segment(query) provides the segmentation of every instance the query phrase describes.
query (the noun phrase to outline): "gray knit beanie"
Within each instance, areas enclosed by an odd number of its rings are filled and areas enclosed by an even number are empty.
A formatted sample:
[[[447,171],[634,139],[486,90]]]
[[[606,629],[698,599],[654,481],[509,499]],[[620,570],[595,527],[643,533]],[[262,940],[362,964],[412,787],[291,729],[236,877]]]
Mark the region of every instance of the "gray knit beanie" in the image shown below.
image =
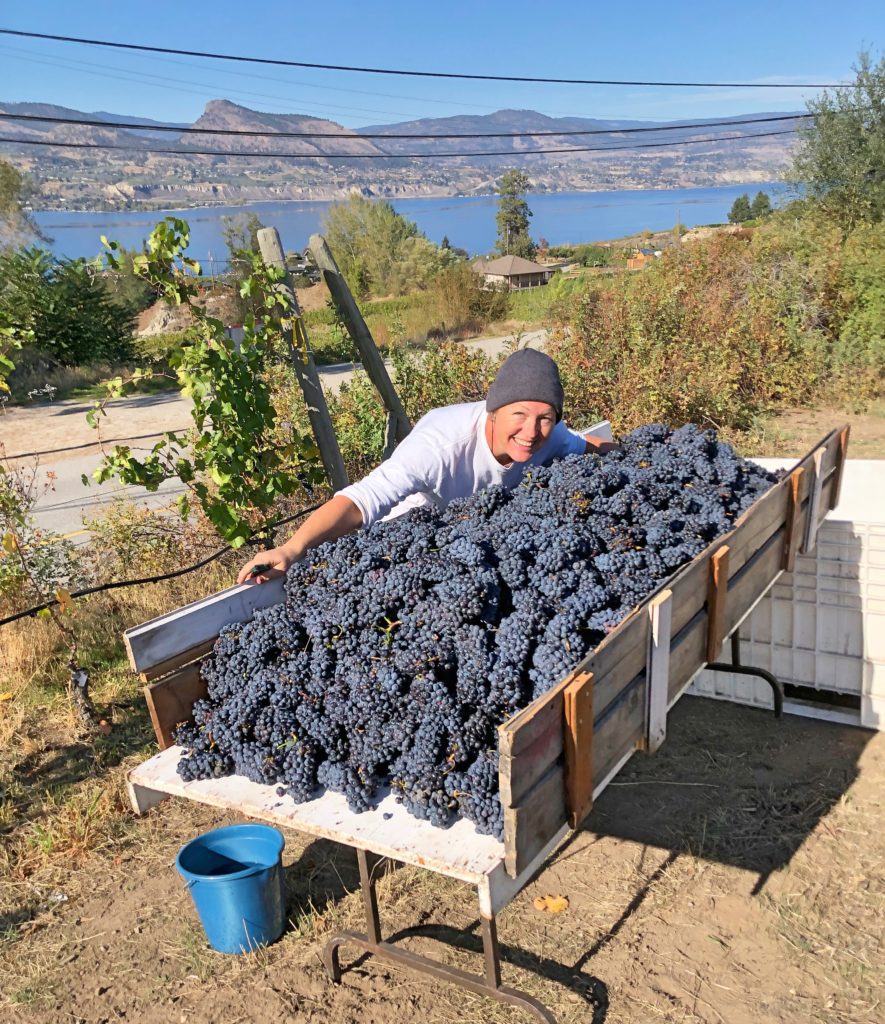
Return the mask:
[[[489,390],[486,402],[487,411],[492,412],[506,405],[521,401],[534,401],[548,403],[555,409],[558,421],[562,418],[564,394],[558,368],[553,359],[544,353],[530,348],[524,348],[512,353],[501,366]]]

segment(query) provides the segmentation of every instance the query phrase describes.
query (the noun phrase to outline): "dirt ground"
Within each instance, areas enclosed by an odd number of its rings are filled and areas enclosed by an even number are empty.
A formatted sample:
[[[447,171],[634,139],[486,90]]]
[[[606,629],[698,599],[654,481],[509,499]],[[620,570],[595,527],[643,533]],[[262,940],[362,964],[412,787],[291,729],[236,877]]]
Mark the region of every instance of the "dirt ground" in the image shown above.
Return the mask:
[[[574,833],[498,919],[504,982],[544,1000],[561,1023],[798,1024],[810,1021],[863,1024],[882,1019],[884,855],[885,735],[817,722],[687,696],[671,713],[667,742],[653,758],[638,753],[603,794],[583,828]],[[125,1021],[197,1024],[277,1021],[388,1024],[416,1018],[430,1024],[528,1021],[526,1013],[343,949],[345,973],[338,987],[328,979],[319,958],[324,941],[341,928],[362,926],[353,851],[289,833],[285,855],[289,926],[281,941],[263,951],[238,958],[210,951],[173,862],[178,846],[203,830],[235,819],[184,801],[171,799],[138,820],[117,805],[118,832],[96,852],[80,854],[75,844],[34,871],[0,879],[0,1021],[48,1024]],[[383,875],[378,891],[384,928],[402,946],[476,972],[482,961],[475,899],[468,886],[416,869],[399,867]],[[88,761],[75,746],[36,749],[16,767],[20,780],[88,779]],[[145,715],[134,697],[130,711],[118,709],[120,734],[128,737],[117,772],[149,753]],[[548,894],[567,896],[569,909],[555,915],[534,909],[533,898]],[[48,841],[33,821],[35,842]]]

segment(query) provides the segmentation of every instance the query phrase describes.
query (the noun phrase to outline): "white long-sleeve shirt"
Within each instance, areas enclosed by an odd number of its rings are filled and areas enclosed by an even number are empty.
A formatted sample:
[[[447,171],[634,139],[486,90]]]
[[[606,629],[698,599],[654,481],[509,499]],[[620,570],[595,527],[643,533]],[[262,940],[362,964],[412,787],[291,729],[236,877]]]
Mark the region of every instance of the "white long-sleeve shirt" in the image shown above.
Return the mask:
[[[583,435],[573,432],[561,421],[557,423],[544,445],[525,462],[503,465],[494,457],[486,439],[487,414],[484,401],[444,407],[430,411],[414,427],[389,458],[360,481],[337,492],[352,501],[360,511],[366,528],[382,518],[392,518],[420,505],[430,504],[442,510],[452,499],[467,497],[496,483],[510,489],[517,485],[527,467],[547,463],[555,458],[587,451]],[[611,438],[608,423],[587,431]]]

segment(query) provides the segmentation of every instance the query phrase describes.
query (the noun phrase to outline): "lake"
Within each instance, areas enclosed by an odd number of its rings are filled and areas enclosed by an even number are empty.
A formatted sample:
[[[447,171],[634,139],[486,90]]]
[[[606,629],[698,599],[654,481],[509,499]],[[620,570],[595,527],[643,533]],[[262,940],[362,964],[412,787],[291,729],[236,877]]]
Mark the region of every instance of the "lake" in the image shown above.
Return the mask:
[[[667,230],[679,222],[689,227],[726,221],[729,209],[739,194],[766,191],[774,203],[787,199],[786,185],[778,182],[708,188],[529,194],[527,198],[532,211],[531,232],[533,239],[545,238],[552,245],[612,239],[647,230]],[[227,255],[221,232],[221,217],[253,211],[265,225],[278,228],[285,250],[304,249],[310,234],[319,231],[330,202],[270,202],[231,207],[201,207],[171,212],[189,222],[191,230],[190,255],[204,263],[204,272],[210,272],[210,261],[223,262]],[[102,251],[101,234],[128,247],[140,247],[155,223],[168,213],[164,211],[84,212],[35,212],[36,222],[52,240],[50,247],[58,256],[91,257]],[[415,223],[436,244],[446,235],[452,245],[467,249],[471,254],[486,253],[495,245],[497,196],[402,199],[393,201],[394,208]]]

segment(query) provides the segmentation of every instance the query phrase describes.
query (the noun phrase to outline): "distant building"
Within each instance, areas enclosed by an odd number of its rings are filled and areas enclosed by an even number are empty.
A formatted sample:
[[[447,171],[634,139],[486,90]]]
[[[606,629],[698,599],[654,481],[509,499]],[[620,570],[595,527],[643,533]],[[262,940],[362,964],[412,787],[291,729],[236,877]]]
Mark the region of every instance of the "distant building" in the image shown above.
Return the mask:
[[[662,250],[655,250],[648,248],[640,248],[634,252],[634,255],[627,259],[627,269],[640,269],[650,262],[662,255]]]
[[[542,286],[547,284],[555,271],[553,268],[547,267],[517,256],[507,255],[488,261],[480,258],[471,265],[473,269],[484,277],[486,284],[492,286],[506,285],[508,291]]]

